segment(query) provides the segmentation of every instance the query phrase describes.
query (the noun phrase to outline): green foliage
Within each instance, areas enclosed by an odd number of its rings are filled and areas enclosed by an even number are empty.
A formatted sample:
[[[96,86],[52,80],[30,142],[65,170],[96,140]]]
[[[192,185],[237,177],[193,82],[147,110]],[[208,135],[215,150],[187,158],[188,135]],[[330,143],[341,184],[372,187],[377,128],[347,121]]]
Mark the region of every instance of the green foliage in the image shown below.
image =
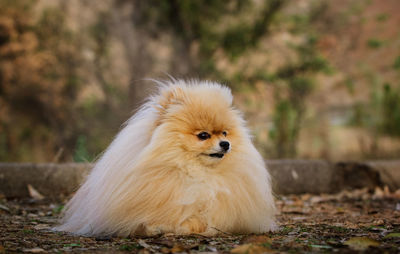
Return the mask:
[[[243,54],[247,49],[255,47],[260,39],[267,33],[275,15],[282,7],[286,0],[272,0],[264,1],[263,5],[253,22],[236,22],[231,25],[219,26],[215,25],[222,22],[227,17],[245,15],[255,5],[250,1],[229,0],[229,1],[208,0],[204,2],[179,0],[175,1],[163,1],[161,5],[158,5],[159,1],[148,1],[147,9],[145,7],[145,15],[147,23],[155,22],[158,26],[171,29],[188,45],[195,41],[199,43],[200,53],[198,56],[203,60],[210,58],[217,50],[222,48],[227,55],[233,60]],[[156,4],[159,8],[153,8]],[[211,71],[210,67],[205,70]]]
[[[25,234],[32,234],[35,232],[32,230],[28,229],[24,229],[21,231]]]
[[[379,48],[383,46],[383,41],[380,40],[375,38],[372,38],[367,41],[367,46],[370,48],[375,49]]]
[[[298,130],[297,121],[299,116],[292,104],[289,100],[282,99],[278,101],[275,105],[274,113],[273,118],[273,126],[270,130],[270,137],[274,142],[276,146],[276,157],[293,157],[295,154],[296,146],[295,148]]]
[[[327,74],[331,73],[331,69],[328,63],[318,52],[316,45],[319,39],[312,33],[306,35],[306,39],[304,43],[293,47],[298,56],[299,60],[293,63],[289,63],[281,67],[274,76],[278,80],[284,81],[285,88],[278,90],[274,112],[273,125],[270,135],[276,149],[276,157],[295,157],[297,153],[297,143],[300,131],[301,130],[306,110],[305,100],[312,93],[314,86],[314,82],[313,78],[316,73],[323,72]],[[300,23],[299,26],[304,26],[304,23]],[[286,97],[281,96],[282,92]]]
[[[372,2],[369,0],[356,0],[351,2],[350,1],[350,5],[349,12],[350,14],[358,16],[362,14],[367,6]]]
[[[389,15],[386,13],[381,13],[376,16],[376,20],[379,22],[384,22],[388,20],[389,19]]]
[[[90,26],[89,31],[89,35],[92,37],[96,44],[95,51],[96,56],[103,56],[107,55],[108,47],[108,39],[110,35],[109,34],[110,32],[108,28],[108,21],[110,18],[108,13],[104,12],[100,13],[96,23]]]
[[[132,252],[131,251],[143,249],[143,247],[135,243],[131,243],[133,244],[124,244],[119,246],[119,250],[124,251],[128,251]]]
[[[72,36],[71,32],[65,28],[65,18],[64,14],[60,9],[54,8],[49,8],[44,10],[38,22],[34,27],[40,43],[43,48],[51,47],[55,47],[58,40],[60,38],[66,39],[70,41]]]
[[[386,83],[383,87],[382,110],[381,108],[382,114],[381,132],[394,136],[400,136],[400,89],[393,89],[390,84]]]
[[[253,24],[239,23],[238,25],[230,27],[226,29],[222,37],[221,45],[229,56],[234,59],[244,53],[247,49],[255,47],[260,39],[261,38],[268,33],[269,29],[274,17],[278,10],[282,7],[285,2],[284,0],[273,0],[269,1],[266,1],[262,10],[259,18],[255,20]]]
[[[350,120],[350,124],[364,127],[376,134],[381,134],[395,136],[400,136],[400,88],[395,88],[386,82],[383,86],[378,86],[377,89],[373,89],[370,96],[371,100],[367,103],[356,103],[353,107],[353,114]]]
[[[400,233],[398,232],[393,232],[388,234],[383,238],[400,238]]]
[[[0,133],[0,159],[2,158],[6,158],[7,154],[8,156],[7,142],[6,137],[7,137],[5,133],[1,132]]]
[[[53,208],[52,212],[54,213],[52,214],[60,214],[64,208],[64,205],[58,205],[57,207]]]
[[[295,76],[288,81],[289,87],[289,93],[291,101],[291,103],[295,106],[299,106],[303,103],[303,99],[307,97],[312,91],[314,86],[313,83],[312,79],[306,77],[300,76]]]
[[[294,34],[300,34],[305,32],[309,26],[309,20],[310,22],[309,15],[303,14],[294,14],[289,17],[289,21],[290,27],[289,31]]]
[[[344,84],[348,90],[350,94],[354,94],[355,90],[354,86],[354,82],[352,78],[349,77],[348,76],[344,82]]]
[[[251,32],[252,26],[245,24],[239,24],[238,26],[234,27],[231,28],[226,31],[222,39],[222,46],[229,54],[232,59],[236,58],[242,54],[248,46],[253,44],[254,42],[253,40],[252,42]]]
[[[397,70],[400,70],[400,56],[398,56],[395,60],[393,64],[393,68]]]
[[[79,243],[68,243],[70,244],[65,244],[62,246],[67,247],[81,247],[81,244]]]
[[[86,141],[86,137],[81,135],[81,136],[78,137],[75,148],[74,155],[73,157],[75,162],[88,162],[92,160],[92,159],[88,152],[87,147]]]

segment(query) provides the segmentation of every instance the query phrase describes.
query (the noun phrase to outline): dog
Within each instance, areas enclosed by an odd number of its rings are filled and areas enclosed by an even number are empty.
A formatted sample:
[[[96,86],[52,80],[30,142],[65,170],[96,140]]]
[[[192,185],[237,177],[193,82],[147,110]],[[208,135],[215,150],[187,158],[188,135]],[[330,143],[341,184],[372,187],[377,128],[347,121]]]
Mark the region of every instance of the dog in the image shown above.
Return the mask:
[[[169,233],[182,235],[189,234],[216,235],[222,232],[233,233],[263,233],[276,229],[275,216],[276,211],[271,186],[270,177],[262,157],[252,143],[250,134],[240,112],[232,106],[233,97],[229,88],[214,82],[193,80],[189,81],[172,79],[164,82],[157,81],[159,88],[157,94],[150,97],[146,103],[131,117],[95,165],[86,180],[66,206],[62,223],[56,230],[87,236],[114,236],[153,235]]]

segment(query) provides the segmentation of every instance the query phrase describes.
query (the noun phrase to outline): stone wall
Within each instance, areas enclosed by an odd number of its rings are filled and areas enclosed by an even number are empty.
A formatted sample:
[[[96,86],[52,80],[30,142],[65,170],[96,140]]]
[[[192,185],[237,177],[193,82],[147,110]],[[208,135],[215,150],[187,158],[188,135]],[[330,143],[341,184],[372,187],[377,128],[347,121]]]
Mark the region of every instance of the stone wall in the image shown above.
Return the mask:
[[[363,188],[366,187],[372,189],[378,186],[383,186],[387,185],[391,190],[396,190],[400,188],[400,160],[386,161],[354,162],[344,162],[332,163],[320,160],[271,160],[266,162],[271,174],[273,183],[273,189],[276,194],[327,193],[334,193],[349,189]],[[42,164],[24,163],[0,163],[0,193],[8,198],[25,198],[31,195],[28,189],[29,185],[45,197],[53,199],[67,196],[73,193],[79,186],[94,164],[74,163],[59,164],[47,163]]]

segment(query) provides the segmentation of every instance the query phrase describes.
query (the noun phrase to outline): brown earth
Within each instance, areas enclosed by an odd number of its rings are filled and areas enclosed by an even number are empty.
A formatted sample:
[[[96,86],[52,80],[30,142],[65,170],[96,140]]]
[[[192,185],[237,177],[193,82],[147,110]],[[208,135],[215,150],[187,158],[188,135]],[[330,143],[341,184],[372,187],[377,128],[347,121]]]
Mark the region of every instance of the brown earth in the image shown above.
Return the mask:
[[[19,252],[36,253],[86,252],[121,253],[133,252],[148,253],[156,252],[167,253],[185,252],[258,253],[272,252],[303,253],[337,252],[344,253],[358,253],[362,252],[375,253],[400,253],[400,192],[390,193],[388,189],[371,192],[365,189],[348,192],[344,192],[334,195],[299,195],[281,196],[277,198],[277,203],[280,213],[278,217],[280,228],[277,232],[258,235],[234,235],[221,232],[220,236],[211,238],[198,235],[183,236],[165,235],[141,238],[106,238],[82,237],[51,231],[50,228],[56,224],[63,202],[57,203],[44,200],[10,200],[2,199],[0,203],[0,253],[15,253]]]

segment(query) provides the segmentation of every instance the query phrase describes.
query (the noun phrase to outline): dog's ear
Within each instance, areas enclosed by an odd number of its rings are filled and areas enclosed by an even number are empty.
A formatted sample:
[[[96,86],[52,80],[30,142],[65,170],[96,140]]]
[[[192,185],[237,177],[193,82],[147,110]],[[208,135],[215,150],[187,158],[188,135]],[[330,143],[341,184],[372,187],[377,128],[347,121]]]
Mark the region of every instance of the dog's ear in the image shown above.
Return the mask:
[[[172,105],[181,104],[183,103],[185,99],[185,95],[183,89],[180,87],[170,87],[162,93],[159,99],[159,101],[158,103],[160,108],[166,110]]]
[[[162,91],[160,96],[159,97],[157,103],[157,109],[161,115],[165,114],[165,113],[171,106],[175,105],[179,105],[184,103],[186,96],[183,88],[178,86],[167,87],[164,91]]]

